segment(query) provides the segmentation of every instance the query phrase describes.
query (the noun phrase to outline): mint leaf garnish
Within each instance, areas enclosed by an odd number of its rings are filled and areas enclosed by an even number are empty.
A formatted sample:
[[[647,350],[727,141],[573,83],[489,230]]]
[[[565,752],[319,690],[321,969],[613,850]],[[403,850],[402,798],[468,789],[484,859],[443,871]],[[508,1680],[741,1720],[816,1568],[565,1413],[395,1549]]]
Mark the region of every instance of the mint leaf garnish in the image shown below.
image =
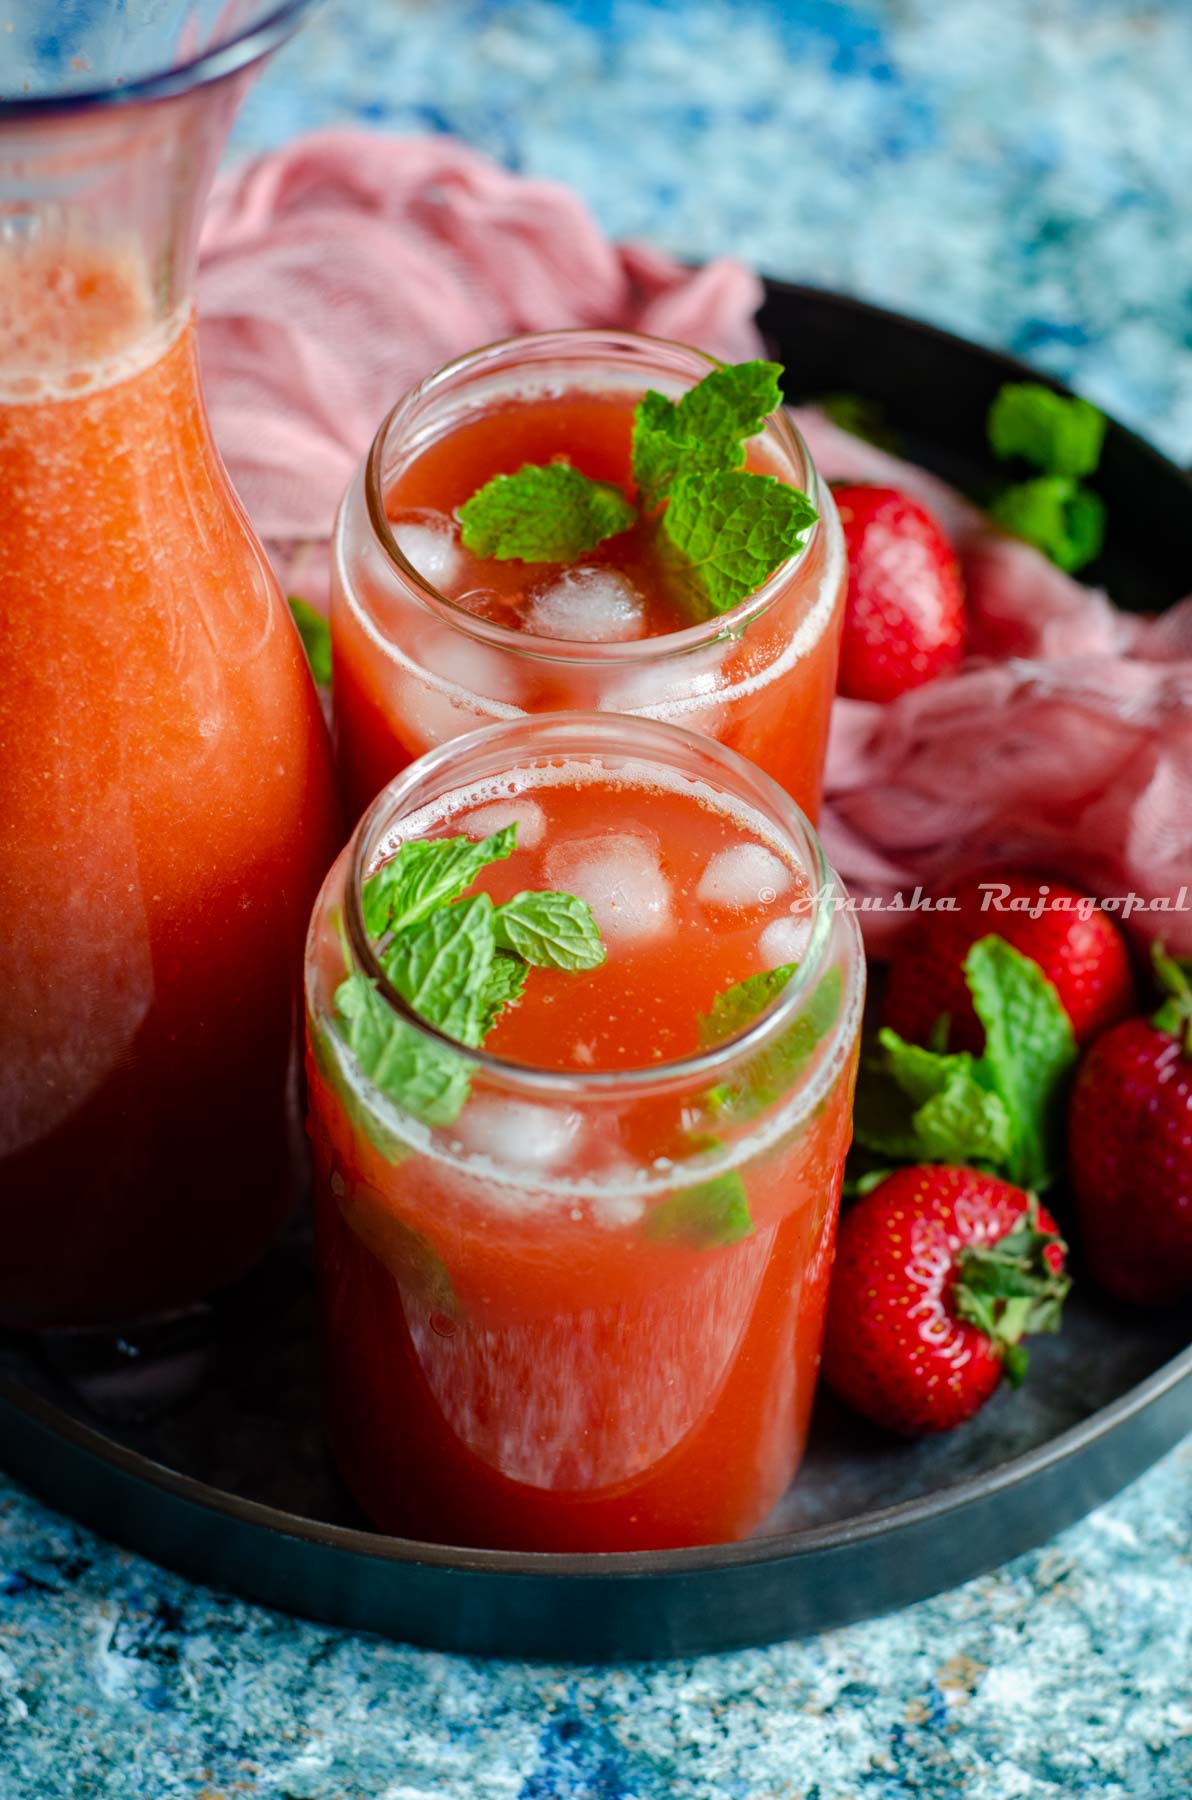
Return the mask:
[[[1073,574],[1095,559],[1104,543],[1106,515],[1104,503],[1094,491],[1065,476],[1045,476],[1005,488],[990,504],[991,515],[1006,531],[1035,545],[1063,570]]]
[[[589,903],[570,894],[545,891],[520,893],[497,909],[495,917],[496,941],[499,948],[512,951],[534,966],[572,971],[599,967],[607,957]]]
[[[438,910],[421,924],[400,933],[380,959],[391,985],[421,1018],[462,1044],[477,1048],[482,1041],[487,981],[496,949],[493,902],[485,893]]]
[[[618,486],[592,480],[567,463],[559,462],[542,466],[524,465],[515,475],[497,475],[458,509],[463,546],[476,556],[506,560],[569,563],[634,524],[636,512]]]
[[[1008,1159],[1009,1179],[1022,1186],[1037,1190],[1051,1183],[1059,1169],[1063,1090],[1077,1055],[1071,1024],[1054,987],[1035,963],[993,934],[972,945],[965,960],[966,979],[986,1037],[982,1067],[1010,1111],[1014,1132],[1013,1149]]]
[[[677,480],[661,521],[661,534],[686,565],[682,572],[714,614],[727,611],[756,591],[796,549],[818,516],[805,494],[775,478],[737,470],[704,474],[684,474]]]
[[[523,892],[498,909],[487,893],[460,897],[485,865],[508,857],[517,845],[515,822],[479,842],[463,837],[408,842],[363,884],[361,911],[381,966],[391,986],[419,1017],[466,1048],[479,1048],[505,1008],[520,999],[531,964],[573,970],[594,968],[605,960],[605,951],[587,903],[569,894]],[[454,1122],[469,1098],[470,1065],[446,1046],[427,1039],[384,1000],[373,981],[358,970],[342,980],[334,995],[341,1037],[373,1085],[422,1123],[436,1127]],[[339,1077],[334,1077],[356,1124],[390,1160],[397,1161],[404,1147]],[[328,1047],[315,1045],[321,1068],[331,1064]],[[352,961],[345,937],[344,961]]]
[[[364,881],[362,894],[364,923],[369,936],[378,940],[387,932],[400,932],[430,916],[438,907],[459,897],[486,865],[510,857],[516,845],[516,824],[509,825],[480,842],[463,836],[432,840],[415,840],[403,843],[395,855]]]
[[[862,1152],[894,1162],[933,1162],[983,1167],[1035,1191],[1047,1187],[1056,1175],[1064,1084],[1077,1056],[1071,1026],[1055,990],[1035,963],[994,935],[973,944],[965,963],[966,978],[987,1039],[980,1058],[912,1045],[887,1028],[878,1033],[878,1053],[863,1066],[854,1115],[854,1140]]]
[[[1001,1096],[983,1083],[976,1059],[967,1053],[945,1054],[910,1044],[886,1027],[879,1034],[880,1055],[868,1067],[859,1088],[854,1116],[854,1133],[858,1145],[885,1158],[995,1167],[1003,1165],[1011,1152],[1013,1134],[1009,1112]]]
[[[715,999],[709,1012],[698,1017],[697,1026],[700,1042],[706,1047],[724,1042],[740,1033],[762,1013],[784,988],[796,970],[797,964],[789,963],[747,977],[732,985]]]
[[[520,998],[528,973],[528,966],[516,956],[498,951],[490,966],[483,990],[481,1038],[485,1038],[506,1006]]]
[[[736,1171],[727,1171],[689,1188],[677,1190],[648,1215],[643,1228],[646,1238],[657,1241],[675,1241],[700,1250],[737,1243],[751,1234],[753,1223],[742,1178]]]
[[[364,1074],[377,1089],[426,1126],[443,1126],[457,1119],[469,1095],[470,1083],[468,1064],[441,1045],[429,1041],[393,1012],[368,978],[358,971],[345,979],[335,991],[334,1002],[348,1047]],[[381,1152],[394,1157],[396,1149],[386,1131],[358,1104],[352,1112]]]
[[[809,997],[805,1007],[775,1042],[752,1055],[726,1080],[704,1094],[704,1104],[715,1116],[743,1122],[766,1110],[788,1090],[836,1022],[843,999],[843,977],[838,966],[827,971]]]
[[[632,457],[633,475],[643,506],[650,511],[669,495],[678,474],[740,469],[745,458],[745,441],[761,431],[767,418],[781,403],[781,364],[754,361],[714,370],[675,402],[649,389],[635,412]]]
[[[313,679],[320,686],[329,686],[332,678],[332,660],[330,628],[328,620],[300,596],[290,595],[287,600],[305,651]]]
[[[1038,383],[1012,383],[1003,385],[990,408],[986,427],[991,448],[1001,460],[1019,456],[1046,474],[1080,478],[1092,473],[1099,465],[1107,422],[1101,411],[1079,397],[1065,397]]]

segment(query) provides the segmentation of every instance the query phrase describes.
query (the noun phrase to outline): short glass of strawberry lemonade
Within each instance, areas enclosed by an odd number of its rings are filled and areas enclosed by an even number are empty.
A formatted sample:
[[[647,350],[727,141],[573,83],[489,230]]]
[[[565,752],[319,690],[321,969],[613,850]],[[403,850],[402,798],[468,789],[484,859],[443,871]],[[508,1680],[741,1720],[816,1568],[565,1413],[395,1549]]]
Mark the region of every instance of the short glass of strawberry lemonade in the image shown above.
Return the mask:
[[[306,966],[309,1097],[331,1437],[344,1476],[363,1508],[383,1530],[457,1544],[553,1551],[619,1551],[731,1541],[759,1527],[789,1485],[804,1450],[816,1379],[856,1065],[865,971],[855,919],[804,815],[772,779],[713,741],[661,722],[593,713],[549,716],[485,728],[421,758],[379,795],[327,878],[311,923]]]
[[[462,546],[456,510],[495,476],[561,460],[631,496],[633,412],[648,390],[677,400],[721,365],[690,347],[631,334],[582,330],[523,336],[487,347],[446,366],[408,394],[389,414],[343,500],[335,533],[331,576],[335,728],[346,799],[354,817],[410,759],[478,726],[531,713],[591,710],[627,712],[677,723],[726,743],[772,775],[813,819],[817,814],[843,612],[846,571],[840,527],[830,492],[788,416],[775,409],[747,445],[745,467],[804,491],[819,516],[800,545],[753,593],[729,610],[702,619],[675,593],[644,525],[611,538],[571,567],[476,556]]]

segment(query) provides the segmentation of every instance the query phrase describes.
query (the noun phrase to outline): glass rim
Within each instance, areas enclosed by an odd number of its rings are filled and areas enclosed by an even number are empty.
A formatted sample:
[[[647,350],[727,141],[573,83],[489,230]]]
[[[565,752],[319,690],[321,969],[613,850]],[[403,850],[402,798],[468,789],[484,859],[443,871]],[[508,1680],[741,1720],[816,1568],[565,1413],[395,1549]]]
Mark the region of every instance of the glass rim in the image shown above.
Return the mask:
[[[321,0],[282,0],[237,31],[182,61],[118,83],[109,81],[90,87],[82,85],[57,92],[10,95],[0,90],[0,128],[39,118],[62,116],[167,99],[213,83],[240,72],[264,58],[296,30],[304,14],[321,4]]]
[[[418,758],[381,790],[357,825],[350,844],[344,896],[344,924],[352,954],[390,1010],[424,1037],[509,1086],[555,1096],[624,1095],[635,1092],[684,1085],[717,1074],[742,1056],[762,1050],[794,1020],[822,967],[832,936],[839,880],[829,865],[818,834],[797,803],[768,775],[717,741],[668,722],[606,712],[566,712],[497,723],[451,740]],[[671,1060],[626,1069],[573,1071],[542,1068],[459,1043],[422,1018],[390,984],[364,925],[362,890],[372,855],[385,830],[403,815],[403,804],[428,777],[456,774],[460,762],[520,733],[531,739],[523,753],[510,756],[509,770],[569,752],[575,756],[613,754],[650,762],[652,749],[700,753],[723,775],[727,796],[760,811],[791,840],[812,888],[812,928],[805,951],[779,995],[746,1028],[718,1045]],[[468,776],[461,771],[440,788],[443,796],[468,785]],[[405,806],[406,813],[437,805],[429,798]],[[663,766],[680,767],[672,758]]]
[[[381,459],[403,414],[414,411],[460,374],[498,363],[511,352],[530,346],[566,345],[586,338],[614,349],[655,349],[670,355],[678,353],[710,372],[726,366],[719,358],[678,340],[613,328],[584,326],[513,334],[487,343],[445,363],[406,392],[384,416],[364,462],[364,492],[370,528],[396,575],[449,626],[512,656],[598,669],[653,664],[741,635],[755,619],[766,612],[808,558],[822,530],[822,514],[812,523],[798,549],[754,592],[731,609],[681,629],[637,640],[597,643],[522,632],[481,617],[437,589],[401,551],[387,516],[382,488]],[[766,417],[760,436],[776,439],[788,459],[793,455],[805,483],[803,490],[819,512],[818,476],[808,448],[784,405]]]

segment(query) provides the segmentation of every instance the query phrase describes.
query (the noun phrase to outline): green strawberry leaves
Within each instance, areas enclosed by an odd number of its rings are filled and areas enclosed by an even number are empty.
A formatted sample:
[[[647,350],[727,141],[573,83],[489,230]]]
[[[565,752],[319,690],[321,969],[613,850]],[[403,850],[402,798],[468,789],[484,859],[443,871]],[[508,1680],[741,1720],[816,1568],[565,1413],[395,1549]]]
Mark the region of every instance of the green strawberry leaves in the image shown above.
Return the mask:
[[[635,510],[617,486],[592,480],[567,463],[557,462],[543,466],[525,465],[513,475],[497,475],[458,509],[463,547],[477,556],[506,560],[571,563],[606,539],[627,529],[635,522]]]
[[[998,1347],[1008,1385],[1019,1387],[1026,1372],[1028,1356],[1022,1341],[1026,1336],[1059,1331],[1063,1305],[1072,1285],[1062,1263],[1067,1249],[1058,1233],[1041,1225],[1039,1202],[1032,1192],[1019,1224],[992,1245],[970,1247],[960,1253],[951,1297],[957,1316],[981,1330]]]
[[[983,1056],[919,1047],[884,1028],[878,1035],[877,1052],[862,1069],[854,1118],[854,1140],[863,1153],[861,1184],[872,1185],[882,1164],[931,1162],[981,1167],[1029,1189],[1042,1190],[1053,1182],[1059,1169],[1063,1095],[1077,1055],[1071,1025],[1055,990],[1035,963],[992,934],[972,945],[965,962],[966,979],[986,1038]]]
[[[1008,487],[995,497],[989,508],[992,517],[1008,532],[1035,545],[1065,572],[1074,573],[1096,558],[1104,544],[1106,520],[1106,507],[1098,494],[1067,476],[1044,476]]]
[[[332,678],[332,652],[330,626],[327,618],[299,596],[292,595],[287,598],[290,610],[301,639],[313,679],[320,686],[330,686]]]

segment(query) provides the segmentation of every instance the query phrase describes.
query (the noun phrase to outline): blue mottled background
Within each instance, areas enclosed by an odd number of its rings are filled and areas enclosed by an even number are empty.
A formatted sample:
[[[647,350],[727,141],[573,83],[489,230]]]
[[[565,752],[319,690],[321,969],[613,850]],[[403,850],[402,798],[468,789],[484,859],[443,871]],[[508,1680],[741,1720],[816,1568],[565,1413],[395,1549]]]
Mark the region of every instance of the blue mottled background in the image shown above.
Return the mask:
[[[234,148],[261,149],[309,126],[361,119],[383,130],[456,132],[513,167],[574,183],[611,233],[640,235],[690,256],[731,249],[772,273],[851,290],[1020,352],[1066,377],[1184,460],[1192,460],[1192,11],[1190,0],[741,0],[377,0],[328,10],[283,52],[249,99]],[[1000,1573],[892,1618],[778,1649],[632,1671],[537,1670],[426,1654],[297,1622],[200,1590],[109,1548],[0,1482],[0,1800],[795,1800],[1035,1800],[1181,1800],[1192,1792],[1192,1445],[1183,1446],[1110,1507]]]

